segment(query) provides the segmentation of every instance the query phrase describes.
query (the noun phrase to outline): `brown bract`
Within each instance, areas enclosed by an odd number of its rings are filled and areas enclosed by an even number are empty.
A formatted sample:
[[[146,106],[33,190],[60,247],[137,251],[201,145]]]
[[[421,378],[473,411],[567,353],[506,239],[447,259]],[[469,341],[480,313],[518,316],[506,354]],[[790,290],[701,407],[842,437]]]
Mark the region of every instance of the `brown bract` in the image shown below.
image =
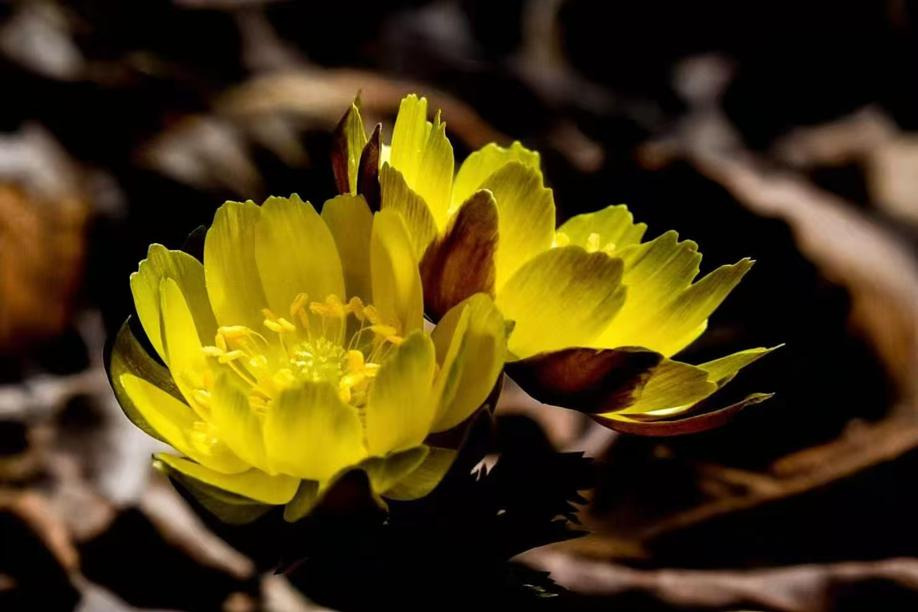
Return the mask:
[[[345,113],[341,118],[335,127],[332,134],[332,144],[330,152],[330,159],[337,191],[342,194],[350,193],[348,162],[348,144],[345,130],[347,122],[349,118],[349,113]]]
[[[437,320],[444,315],[449,308],[476,293],[485,293],[493,295],[495,279],[494,255],[498,240],[498,215],[495,200],[490,192],[482,190],[476,193],[462,206],[443,236],[428,247],[420,264],[427,314]]]
[[[745,408],[771,398],[772,394],[759,393],[751,395],[742,400],[724,407],[711,409],[708,401],[700,402],[695,406],[673,418],[664,417],[655,419],[651,416],[644,414],[636,414],[627,420],[617,419],[609,419],[596,415],[591,417],[599,423],[621,432],[638,435],[663,437],[697,433],[723,426]]]
[[[375,212],[381,209],[381,197],[379,180],[380,152],[380,140],[381,124],[377,124],[360,156],[357,175],[357,193],[364,196],[371,210]]]
[[[536,399],[546,404],[561,405],[589,414],[605,413],[625,408],[633,402],[654,369],[664,357],[658,353],[638,348],[601,349],[583,348],[569,348],[558,351],[543,353],[507,364],[506,368],[511,377]],[[608,419],[603,419],[599,421],[611,425]]]

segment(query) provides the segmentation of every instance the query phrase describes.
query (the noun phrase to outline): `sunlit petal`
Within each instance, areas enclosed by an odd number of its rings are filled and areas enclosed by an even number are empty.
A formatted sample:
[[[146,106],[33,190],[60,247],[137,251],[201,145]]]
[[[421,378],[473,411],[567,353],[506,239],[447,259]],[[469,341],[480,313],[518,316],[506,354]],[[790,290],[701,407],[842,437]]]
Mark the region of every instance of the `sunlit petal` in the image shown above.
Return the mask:
[[[370,393],[365,413],[367,444],[371,455],[382,456],[390,452],[403,450],[420,445],[429,431],[435,415],[436,406],[431,395],[436,364],[434,344],[429,337],[419,331],[414,331],[406,339],[382,365]]]
[[[618,311],[625,299],[625,288],[621,285],[622,263],[601,253],[588,253],[579,247],[569,246],[545,251],[521,267],[498,293],[496,304],[505,317],[516,324],[509,340],[509,349],[515,358],[523,358],[537,353],[570,347],[591,345]]]

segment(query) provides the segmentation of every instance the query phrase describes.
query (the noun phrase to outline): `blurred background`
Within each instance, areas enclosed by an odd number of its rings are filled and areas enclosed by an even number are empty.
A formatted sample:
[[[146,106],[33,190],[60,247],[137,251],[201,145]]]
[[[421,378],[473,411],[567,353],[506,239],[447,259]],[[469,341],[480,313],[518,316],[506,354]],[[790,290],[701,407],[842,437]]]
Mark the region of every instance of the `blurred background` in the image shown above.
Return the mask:
[[[751,346],[787,344],[742,374],[731,392],[775,391],[775,400],[751,408],[722,430],[672,440],[617,436],[568,411],[539,406],[510,388],[499,409],[505,420],[539,427],[558,449],[587,451],[599,460],[600,482],[582,516],[593,535],[527,553],[523,560],[610,610],[918,610],[918,34],[918,9],[907,1],[603,2],[599,0],[405,0],[364,3],[249,0],[3,1],[0,6],[0,609],[207,609],[293,611],[315,609],[281,576],[258,576],[251,561],[209,531],[148,462],[157,445],[128,423],[112,398],[101,364],[103,342],[131,311],[128,277],[153,241],[177,248],[196,225],[209,223],[221,201],[297,193],[319,205],[334,192],[328,156],[333,126],[359,90],[368,122],[390,124],[402,95],[415,90],[443,110],[458,160],[485,143],[518,140],[541,152],[546,179],[554,191],[560,219],[624,201],[655,235],[672,228],[702,245],[704,271],[749,255],[759,262],[684,357],[701,360]]]

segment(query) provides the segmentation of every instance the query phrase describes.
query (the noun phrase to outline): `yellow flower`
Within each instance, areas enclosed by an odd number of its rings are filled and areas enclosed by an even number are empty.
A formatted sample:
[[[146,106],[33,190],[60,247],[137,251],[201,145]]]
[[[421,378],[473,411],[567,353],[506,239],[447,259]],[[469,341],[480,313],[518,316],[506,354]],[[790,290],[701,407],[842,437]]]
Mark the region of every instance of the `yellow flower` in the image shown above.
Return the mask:
[[[156,455],[156,465],[183,482],[204,505],[229,506],[230,519],[247,517],[247,509],[286,504],[285,517],[292,521],[305,515],[340,476],[356,468],[364,471],[375,495],[393,499],[414,499],[427,494],[441,479],[456,453],[425,443],[429,434],[456,428],[483,404],[498,379],[506,352],[505,323],[489,297],[478,293],[450,310],[431,333],[424,330],[422,285],[404,221],[391,209],[373,214],[361,196],[341,195],[325,203],[321,215],[295,195],[288,198],[269,198],[264,204],[228,202],[219,208],[205,238],[203,264],[190,255],[154,244],[130,280],[136,309],[145,334],[168,370],[144,353],[126,325],[114,343],[109,372],[120,403],[134,422],[181,453]]]
[[[670,359],[704,332],[710,315],[753,265],[749,259],[720,267],[697,281],[701,256],[694,241],[680,241],[672,230],[644,243],[645,224],[636,224],[624,205],[574,217],[556,230],[553,193],[544,186],[539,155],[515,141],[508,149],[492,143],[471,154],[454,174],[453,150],[439,115],[427,121],[427,100],[411,94],[402,100],[393,131],[390,151],[371,138],[362,155],[355,149],[367,142],[356,103],[339,125],[339,159],[351,157],[353,173],[338,172],[340,187],[357,191],[356,177],[368,174],[365,159],[381,158],[378,173],[381,209],[400,211],[406,220],[421,267],[427,312],[436,318],[467,296],[480,291],[491,294],[503,315],[515,325],[509,340],[508,373],[531,394],[548,403],[580,409],[614,429],[662,436],[712,427],[743,406],[767,398],[759,393],[725,409],[713,411],[703,401],[734,377],[740,369],[772,350],[756,347],[696,366]]]

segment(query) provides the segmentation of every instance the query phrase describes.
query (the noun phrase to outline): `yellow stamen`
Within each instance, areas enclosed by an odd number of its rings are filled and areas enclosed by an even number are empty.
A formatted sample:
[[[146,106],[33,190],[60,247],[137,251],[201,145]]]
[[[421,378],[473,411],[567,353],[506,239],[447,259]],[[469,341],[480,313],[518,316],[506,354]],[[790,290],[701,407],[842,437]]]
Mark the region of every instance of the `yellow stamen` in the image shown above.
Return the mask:
[[[263,320],[263,325],[270,330],[274,332],[280,334],[284,332],[283,328],[280,324],[275,321],[268,319]]]
[[[296,331],[296,327],[288,320],[275,314],[270,309],[264,308],[262,312],[265,318],[263,324],[270,330],[280,334],[285,333],[290,333]]]
[[[257,355],[250,358],[248,363],[252,368],[257,369],[262,369],[268,365],[268,359],[263,355]]]
[[[226,353],[226,347],[210,346],[204,346],[202,349],[206,356],[219,358]]]
[[[362,301],[359,297],[353,296],[355,297],[351,297],[347,305],[348,312],[354,315],[359,322],[363,322],[365,319],[364,311],[365,307]]]
[[[320,302],[309,302],[307,293],[298,293],[289,306],[289,320],[266,308],[262,310],[264,327],[278,334],[277,340],[269,341],[264,335],[244,326],[225,326],[218,328],[214,346],[203,347],[204,354],[226,366],[249,387],[249,404],[256,414],[263,414],[270,409],[274,398],[285,389],[293,387],[305,380],[334,384],[342,401],[358,407],[365,404],[370,387],[379,370],[380,365],[390,350],[404,341],[397,327],[386,322],[375,307],[365,304],[359,297],[351,297],[346,303],[337,295],[330,295]],[[349,327],[350,335],[345,347],[340,342],[338,334],[326,335],[325,330],[337,329],[351,314],[359,323]],[[199,382],[193,400],[202,405],[209,403],[214,374],[202,390]],[[286,359],[279,363],[275,358],[278,341]],[[315,335],[308,325],[317,326],[317,318],[321,320],[321,326]]]
[[[342,319],[348,314],[345,306],[337,296],[333,295],[329,295],[324,302],[312,302],[310,305],[310,311],[323,317],[336,318]]]
[[[391,336],[395,336],[397,333],[397,329],[393,326],[381,324],[373,324],[368,329],[378,336],[384,338]]]
[[[373,325],[381,324],[382,322],[381,316],[379,315],[378,311],[375,307],[371,305],[367,305],[363,310],[364,317]]]
[[[244,326],[223,326],[218,329],[218,334],[226,340],[235,340],[246,337],[252,333],[250,329]]]
[[[244,357],[245,353],[240,350],[232,350],[234,351],[225,352],[218,356],[218,360],[220,363],[225,364],[235,361]]]
[[[300,292],[302,293],[297,294],[295,298],[290,307],[289,311],[291,318],[295,318],[304,308],[307,302],[308,298],[308,294]]]
[[[349,350],[346,354],[346,358],[347,372],[354,373],[362,371],[365,367],[365,361],[363,353],[357,350]]]

